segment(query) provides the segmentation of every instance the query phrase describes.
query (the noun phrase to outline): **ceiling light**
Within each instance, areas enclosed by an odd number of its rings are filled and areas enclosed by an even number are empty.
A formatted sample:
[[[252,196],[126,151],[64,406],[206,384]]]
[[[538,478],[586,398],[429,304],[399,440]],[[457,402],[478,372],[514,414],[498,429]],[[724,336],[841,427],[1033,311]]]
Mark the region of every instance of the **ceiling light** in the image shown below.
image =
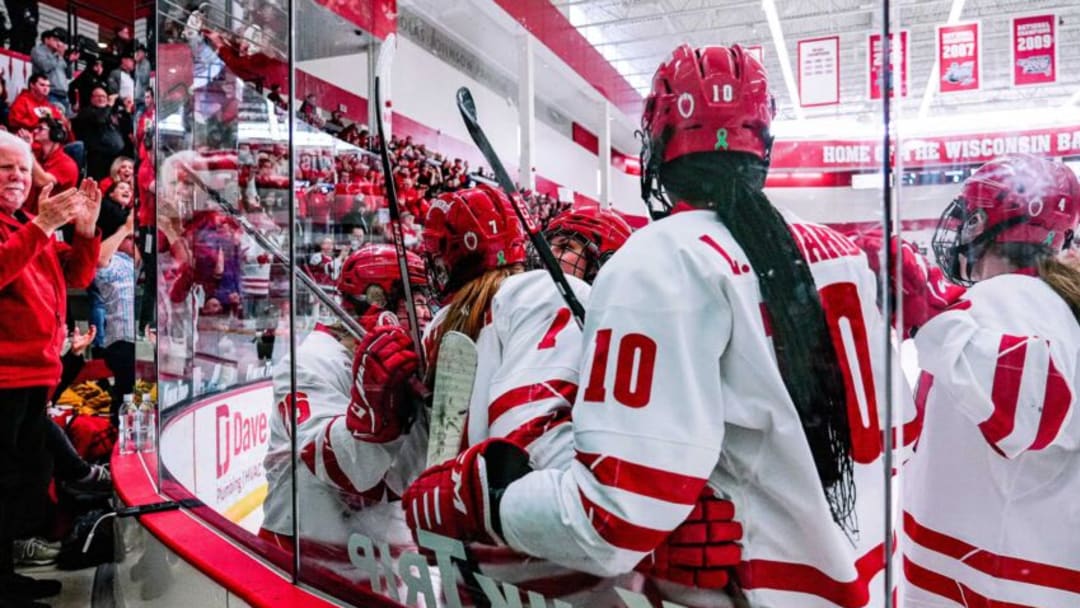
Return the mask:
[[[798,120],[803,120],[805,116],[799,99],[797,85],[791,67],[785,44],[784,38],[774,0],[762,0],[762,8],[765,13],[781,70],[792,104],[794,112]]]

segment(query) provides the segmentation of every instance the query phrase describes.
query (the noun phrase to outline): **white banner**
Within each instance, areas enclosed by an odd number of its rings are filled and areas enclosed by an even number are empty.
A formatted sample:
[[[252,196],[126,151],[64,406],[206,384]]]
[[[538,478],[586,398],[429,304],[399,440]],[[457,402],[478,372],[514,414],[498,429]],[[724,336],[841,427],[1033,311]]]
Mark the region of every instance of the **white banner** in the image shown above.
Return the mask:
[[[802,40],[798,42],[799,95],[800,103],[803,107],[809,107],[839,104],[839,36]]]

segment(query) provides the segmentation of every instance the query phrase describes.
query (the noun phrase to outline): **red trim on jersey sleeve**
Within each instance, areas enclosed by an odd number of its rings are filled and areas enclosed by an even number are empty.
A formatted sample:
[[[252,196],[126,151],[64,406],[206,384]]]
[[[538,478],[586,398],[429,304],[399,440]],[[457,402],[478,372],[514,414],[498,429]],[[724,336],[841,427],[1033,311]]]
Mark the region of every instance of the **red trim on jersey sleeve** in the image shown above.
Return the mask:
[[[508,440],[523,448],[526,448],[532,443],[549,431],[563,424],[571,422],[571,407],[560,407],[549,413],[532,419],[519,427],[505,437]]]
[[[1015,423],[1015,417],[1027,350],[1026,338],[1017,336],[1003,335],[999,347],[997,363],[994,375],[992,391],[993,412],[988,419],[979,424],[980,430],[990,444],[995,445],[1012,433]]]
[[[1046,448],[1059,434],[1073,400],[1073,395],[1068,383],[1056,366],[1051,356],[1049,363],[1049,367],[1042,412],[1036,437],[1031,446],[1030,450],[1040,450]]]
[[[994,577],[1076,593],[1080,593],[1080,571],[1014,557],[996,554],[973,545],[965,541],[931,529],[918,522],[910,513],[904,512],[904,529],[911,540],[920,546],[963,562],[967,566]]]
[[[588,469],[600,484],[662,501],[687,505],[693,505],[705,484],[706,480],[650,467],[622,460],[609,455],[594,454],[578,451],[575,458]]]
[[[871,581],[884,567],[884,543],[878,545],[856,561],[855,566],[857,573],[856,579],[851,581],[840,581],[832,578],[820,570],[810,565],[768,560],[752,560],[741,563],[737,570],[740,582],[744,589],[766,588],[776,590],[803,593],[821,597],[836,605],[846,608],[861,608],[869,602],[870,596],[869,586]]]
[[[598,534],[610,544],[620,549],[639,552],[649,552],[656,548],[666,537],[671,532],[640,526],[625,520],[606,510],[587,498],[584,493],[579,491],[581,503],[591,523]]]
[[[334,484],[344,491],[354,494],[360,493],[353,485],[348,477],[341,468],[334,453],[331,441],[331,432],[333,424],[344,416],[335,416],[326,424],[322,444],[322,454],[323,466],[327,475]],[[312,473],[318,476],[315,453],[317,442],[314,441],[305,445],[301,452],[301,458]]]
[[[489,405],[488,418],[488,425],[492,426],[499,417],[516,407],[552,397],[558,397],[573,405],[578,387],[576,383],[556,379],[552,379],[547,381],[511,389],[500,395]]]
[[[931,571],[916,564],[905,556],[903,560],[904,573],[906,580],[916,587],[949,599],[961,606],[967,606],[973,608],[1034,608],[1036,607],[995,600],[982,595],[960,582],[946,576]]]

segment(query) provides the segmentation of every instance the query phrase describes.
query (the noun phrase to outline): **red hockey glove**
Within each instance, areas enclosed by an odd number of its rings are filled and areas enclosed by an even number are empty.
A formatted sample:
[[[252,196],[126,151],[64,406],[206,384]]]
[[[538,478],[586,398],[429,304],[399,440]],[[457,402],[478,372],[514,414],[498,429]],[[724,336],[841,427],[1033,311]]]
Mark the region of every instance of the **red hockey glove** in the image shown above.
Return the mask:
[[[407,381],[418,370],[418,359],[409,336],[403,328],[396,326],[381,326],[370,331],[356,348],[353,365],[354,384],[351,393],[351,400],[346,418],[346,426],[356,439],[369,442],[382,443],[394,440],[407,430],[412,417],[412,401],[406,389]]]
[[[905,338],[911,337],[914,330],[924,324],[932,315],[929,308],[928,296],[930,279],[929,274],[931,266],[912,243],[894,237],[889,240],[892,256],[901,255],[901,279],[900,286],[902,294],[903,318],[903,327],[897,327]],[[880,278],[881,253],[884,239],[879,228],[855,238],[856,243],[866,252],[871,269]],[[895,303],[895,295],[897,287],[893,269],[890,269],[888,291],[889,301]],[[896,309],[894,304],[892,308],[892,324],[896,328]]]
[[[417,530],[424,530],[465,542],[478,542],[488,544],[502,544],[498,504],[507,486],[530,471],[527,452],[515,444],[503,439],[488,439],[467,449],[455,458],[426,470],[405,491],[402,499],[408,525],[416,537]]]
[[[707,485],[699,497],[693,510],[687,519],[669,535],[665,542],[642,560],[634,570],[649,576],[701,589],[722,589],[728,584],[731,570],[741,562],[741,548],[738,542],[743,536],[742,526],[734,520],[735,509],[733,503],[716,495]]]
[[[945,278],[944,274],[940,268],[934,266],[930,268],[927,297],[929,315],[926,321],[947,309],[961,299],[966,293],[966,288],[952,283]]]

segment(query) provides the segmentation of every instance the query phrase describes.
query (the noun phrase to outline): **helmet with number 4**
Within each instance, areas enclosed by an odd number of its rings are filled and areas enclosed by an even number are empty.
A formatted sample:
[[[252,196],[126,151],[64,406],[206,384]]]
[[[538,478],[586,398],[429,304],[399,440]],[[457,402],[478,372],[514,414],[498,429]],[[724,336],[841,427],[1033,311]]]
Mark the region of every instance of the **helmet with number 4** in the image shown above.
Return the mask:
[[[563,271],[574,275],[590,283],[594,280],[601,266],[624,244],[631,234],[632,230],[628,223],[614,211],[598,207],[587,207],[567,211],[557,216],[549,223],[545,236],[563,267]],[[563,241],[573,241],[577,243],[576,247],[572,245],[563,246]]]
[[[983,165],[963,183],[961,193],[943,212],[933,238],[932,245],[939,264],[947,277],[958,284],[971,285],[970,271],[992,244],[1017,243],[1042,246],[1055,254],[1070,245],[1080,214],[1080,183],[1071,169],[1059,162],[1027,154],[1013,154],[993,160]]]
[[[641,155],[643,197],[652,208],[653,198],[667,210],[671,204],[661,196],[659,181],[660,166],[681,156],[703,152],[741,152],[751,154],[768,163],[772,142],[769,128],[775,113],[775,101],[769,90],[765,69],[759,61],[738,45],[729,47],[717,46],[694,49],[684,43],[659,67],[654,76],[651,91],[645,102],[641,125],[643,144]]]
[[[505,266],[524,262],[526,257],[524,232],[507,196],[497,189],[482,184],[475,188],[444,194],[432,202],[424,224],[423,247],[429,258],[429,269],[433,286],[444,295],[488,271]]]

